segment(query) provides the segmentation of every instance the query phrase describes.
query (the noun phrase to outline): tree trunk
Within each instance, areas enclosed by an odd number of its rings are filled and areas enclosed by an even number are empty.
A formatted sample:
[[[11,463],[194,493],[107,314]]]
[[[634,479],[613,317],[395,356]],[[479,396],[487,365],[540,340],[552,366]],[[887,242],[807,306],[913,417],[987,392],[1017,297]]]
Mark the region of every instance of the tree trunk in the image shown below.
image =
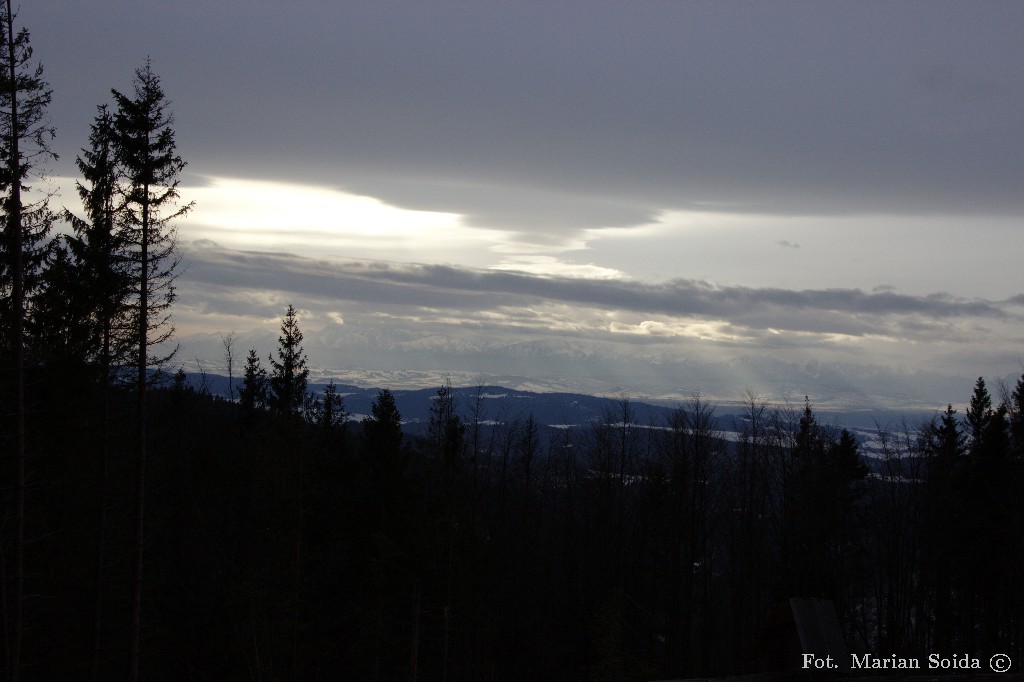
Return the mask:
[[[144,560],[144,517],[146,450],[146,402],[148,327],[148,282],[149,276],[148,249],[150,221],[148,200],[149,196],[149,183],[143,183],[143,189],[141,246],[140,251],[141,266],[140,278],[137,372],[137,433],[136,490],[136,559],[133,586],[130,673],[130,682],[138,682],[140,665],[141,615]]]
[[[20,674],[20,663],[24,616],[23,605],[24,579],[26,448],[25,411],[24,277],[21,192],[20,181],[21,177],[19,139],[18,95],[12,8],[10,0],[6,0],[5,9],[8,66],[11,89],[10,115],[11,137],[9,144],[9,172],[11,187],[8,209],[8,227],[11,237],[11,249],[14,260],[12,266],[12,302],[15,367],[15,434],[16,486],[14,579],[13,608],[13,640],[10,659],[10,681],[18,682]]]
[[[294,557],[294,586],[293,609],[293,653],[293,678],[298,681],[300,666],[300,648],[299,644],[300,616],[302,604],[302,567],[303,495],[304,461],[303,454],[304,448],[303,435],[301,430],[299,434],[300,445],[298,449],[298,471],[297,476]],[[299,429],[303,428],[297,417],[293,417],[289,412],[288,423]]]
[[[98,516],[96,574],[94,616],[94,638],[92,672],[92,682],[98,682],[102,647],[103,604],[105,569],[105,542],[107,522],[107,496],[109,473],[110,407],[110,323],[108,318],[104,323],[102,352],[101,405],[102,416],[101,437],[101,451]]]

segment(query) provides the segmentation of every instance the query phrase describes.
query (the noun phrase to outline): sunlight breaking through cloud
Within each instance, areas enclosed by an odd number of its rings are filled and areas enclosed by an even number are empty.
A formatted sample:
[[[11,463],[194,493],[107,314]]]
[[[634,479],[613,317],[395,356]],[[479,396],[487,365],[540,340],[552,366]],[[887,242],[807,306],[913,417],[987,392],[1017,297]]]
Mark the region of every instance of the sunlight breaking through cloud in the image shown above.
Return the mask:
[[[475,243],[478,251],[484,249],[493,239],[487,231],[466,228],[462,216],[454,213],[405,209],[390,205],[374,197],[353,194],[339,189],[303,184],[209,176],[205,185],[182,188],[183,198],[196,201],[196,209],[183,223],[183,232],[193,239],[207,239],[232,248],[288,251],[301,255],[322,257],[337,254],[371,257],[382,253],[428,253],[445,244],[463,249]]]
[[[624,279],[628,277],[626,273],[618,269],[605,267],[590,263],[578,263],[557,258],[553,256],[521,256],[509,259],[491,267],[495,270],[518,272],[541,276],[546,276],[604,280],[613,280]]]

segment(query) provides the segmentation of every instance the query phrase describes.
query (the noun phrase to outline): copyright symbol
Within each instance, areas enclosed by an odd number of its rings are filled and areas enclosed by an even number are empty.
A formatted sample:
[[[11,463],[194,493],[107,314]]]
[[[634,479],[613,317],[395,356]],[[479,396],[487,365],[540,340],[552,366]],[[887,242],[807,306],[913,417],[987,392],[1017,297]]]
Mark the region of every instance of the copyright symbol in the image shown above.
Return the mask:
[[[996,654],[991,657],[989,663],[992,670],[997,673],[1003,673],[1008,671],[1012,664],[1010,657],[1005,654]]]

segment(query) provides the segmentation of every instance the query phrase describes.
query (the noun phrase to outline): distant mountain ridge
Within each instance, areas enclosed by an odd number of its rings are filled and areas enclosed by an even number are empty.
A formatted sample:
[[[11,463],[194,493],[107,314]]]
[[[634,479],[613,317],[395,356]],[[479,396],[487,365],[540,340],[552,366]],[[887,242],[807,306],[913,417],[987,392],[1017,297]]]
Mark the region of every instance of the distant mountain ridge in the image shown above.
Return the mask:
[[[359,386],[431,387],[451,376],[453,383],[508,386],[525,391],[584,393],[612,397],[624,394],[650,401],[681,400],[697,392],[713,401],[734,402],[749,390],[770,400],[802,403],[805,394],[820,408],[842,412],[864,409],[894,411],[939,409],[967,401],[975,377],[963,377],[878,364],[860,364],[795,355],[787,359],[743,352],[707,356],[684,351],[670,343],[640,340],[627,348],[611,343],[570,338],[493,338],[466,329],[456,336],[435,330],[396,332],[345,324],[307,332],[304,342],[314,376]],[[207,367],[224,373],[222,336],[216,334],[196,334],[178,339],[188,371]],[[240,365],[246,350],[252,348],[262,357],[277,344],[274,331],[253,329],[235,336],[235,363]],[[1013,383],[1017,376],[1001,377]]]
[[[617,421],[621,419],[623,401],[628,400],[634,423],[642,426],[665,427],[674,409],[685,405],[685,401],[642,401],[625,396],[614,398],[567,392],[539,392],[514,389],[498,385],[452,386],[458,411],[464,419],[470,419],[479,399],[478,419],[483,423],[509,422],[531,416],[542,426],[557,428],[579,428],[608,419]],[[876,454],[877,427],[895,426],[905,422],[913,429],[932,416],[932,412],[919,410],[898,412],[889,410],[861,411],[833,411],[815,409],[819,423],[839,429],[847,428],[859,439],[867,457]],[[391,390],[407,430],[411,433],[423,433],[429,420],[430,407],[439,387]],[[335,382],[335,387],[351,420],[360,421],[371,412],[371,405],[382,389]],[[727,439],[734,440],[742,429],[743,419],[736,403],[724,404],[708,401],[714,407],[718,428]],[[204,373],[185,373],[191,387],[225,398],[229,397],[229,378],[223,375]],[[310,392],[320,393],[326,385],[326,380],[309,384]],[[241,384],[241,378],[234,378],[231,384],[236,392]]]
[[[459,413],[465,418],[479,396],[481,404],[480,420],[511,420],[532,414],[539,423],[548,426],[580,426],[621,410],[621,399],[593,396],[575,393],[524,391],[497,385],[452,387]],[[430,406],[440,387],[413,389],[390,389],[404,422],[411,424],[428,423]],[[343,397],[345,409],[352,419],[360,420],[371,413],[371,406],[382,388],[370,388],[335,382],[335,390]],[[208,391],[211,395],[229,398],[229,378],[218,374],[186,372],[186,376],[193,389]],[[663,425],[674,407],[630,400],[630,405],[637,423]],[[313,393],[320,393],[327,385],[326,381],[311,382],[308,389]],[[234,378],[232,384],[236,393],[241,384],[241,378]]]

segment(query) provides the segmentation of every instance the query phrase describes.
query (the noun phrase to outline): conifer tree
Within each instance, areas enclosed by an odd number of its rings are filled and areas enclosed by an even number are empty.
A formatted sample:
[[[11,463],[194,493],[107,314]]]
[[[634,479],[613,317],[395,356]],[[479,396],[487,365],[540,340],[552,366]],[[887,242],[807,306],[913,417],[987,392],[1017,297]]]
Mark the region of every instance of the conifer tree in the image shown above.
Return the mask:
[[[446,475],[454,472],[461,459],[465,442],[465,425],[457,410],[454,392],[449,377],[443,386],[439,388],[429,411],[428,438],[434,455],[444,464]]]
[[[962,480],[962,457],[965,447],[965,436],[955,410],[949,404],[946,410],[926,427],[922,450],[928,459],[927,484],[924,502],[924,521],[922,525],[922,545],[924,560],[924,581],[930,592],[934,617],[933,635],[937,646],[951,646],[953,633],[952,612],[953,607],[952,586],[956,572],[954,558],[959,552],[959,546],[965,539],[961,522],[964,510],[964,496]]]
[[[106,105],[100,105],[91,127],[88,145],[75,160],[83,179],[77,183],[77,191],[85,212],[84,219],[67,209],[64,214],[75,232],[68,239],[70,249],[79,267],[80,283],[68,295],[82,300],[80,305],[90,311],[83,321],[89,326],[94,337],[94,352],[99,365],[100,381],[105,385],[111,381],[110,373],[113,366],[128,362],[133,340],[129,301],[132,286],[130,260],[130,234],[123,183],[124,171],[116,156],[116,133],[113,116]]]
[[[88,285],[83,280],[83,265],[76,252],[73,235],[59,235],[48,244],[44,269],[39,280],[39,288],[33,297],[26,325],[26,334],[30,344],[28,352],[38,364],[45,367],[49,376],[72,386],[88,385],[89,365],[97,352],[96,338],[92,332],[90,295],[86,291]]]
[[[823,486],[825,439],[824,431],[817,421],[809,397],[805,396],[805,405],[794,436],[792,451],[792,469],[785,493],[784,504],[786,576],[790,581],[787,592],[794,594],[821,596],[824,591],[822,567],[826,562],[825,549],[827,529],[826,515],[831,501]]]
[[[403,436],[401,429],[401,416],[392,393],[389,389],[385,388],[380,391],[371,406],[371,414],[362,421],[364,438],[370,455],[376,457],[393,453],[397,454],[401,447]]]
[[[113,121],[116,157],[124,172],[127,210],[130,220],[129,238],[133,247],[132,280],[137,296],[134,311],[137,413],[136,506],[136,560],[133,593],[130,678],[133,682],[139,679],[143,566],[146,447],[146,430],[145,426],[147,373],[150,364],[160,364],[170,358],[150,358],[149,348],[168,340],[173,333],[169,310],[174,298],[174,279],[176,266],[174,221],[192,209],[192,204],[179,205],[179,176],[186,163],[177,155],[173,119],[167,110],[168,103],[158,78],[148,59],[144,65],[136,70],[131,96],[112,90],[117,109]]]
[[[234,344],[236,335],[234,329],[229,333],[221,336],[222,347],[224,348],[224,356],[226,363],[226,367],[228,374],[228,398],[231,402],[235,400],[236,394],[234,387],[234,361],[235,357]]]
[[[289,416],[296,415],[302,409],[307,390],[309,370],[307,366],[307,359],[302,346],[303,335],[298,325],[297,314],[293,306],[289,305],[281,326],[281,335],[278,340],[278,357],[276,361],[272,354],[269,359],[272,368],[270,377],[271,405],[278,414]]]
[[[43,66],[39,64],[32,68],[33,51],[27,29],[16,32],[12,24],[16,16],[7,2],[0,6],[0,202],[3,218],[3,239],[0,243],[0,338],[4,355],[14,358],[24,322],[27,304],[38,286],[47,253],[46,246],[52,218],[46,199],[31,204],[25,203],[26,183],[31,176],[41,174],[41,165],[57,156],[48,147],[56,132],[46,119],[46,110],[51,101],[52,91],[43,77]]]
[[[990,427],[990,423],[994,417],[991,397],[988,391],[983,377],[978,377],[968,408],[966,412],[966,419],[969,431],[970,443],[970,454],[978,456],[985,447],[985,436]]]
[[[822,434],[809,400],[809,396],[805,396],[805,407],[802,415],[798,422],[799,427],[795,437],[795,451],[794,455],[795,465],[798,469],[812,467],[820,462],[823,449]]]
[[[249,418],[257,412],[265,409],[267,400],[268,377],[265,369],[261,365],[257,352],[254,348],[249,351],[243,377],[243,384],[239,391],[239,398],[240,406],[243,416]]]
[[[344,427],[348,416],[345,410],[343,397],[339,395],[332,379],[317,400],[314,418],[315,423],[328,433]]]
[[[402,451],[403,437],[401,425],[401,416],[392,393],[387,389],[381,389],[371,406],[371,414],[363,419],[362,426],[364,449],[373,481],[375,498],[381,506],[381,518],[386,512],[386,499],[395,493],[395,483],[401,478],[405,464]]]
[[[98,106],[86,145],[75,160],[82,177],[75,185],[83,210],[82,217],[67,208],[63,213],[74,232],[64,236],[68,265],[62,268],[59,257],[49,266],[39,314],[48,313],[48,318],[41,321],[41,328],[51,334],[66,327],[70,342],[78,341],[77,355],[80,361],[92,363],[92,376],[98,389],[97,411],[100,428],[98,475],[99,479],[96,566],[96,595],[94,619],[93,679],[98,680],[102,641],[108,506],[111,395],[116,373],[131,363],[137,330],[133,330],[131,300],[132,284],[130,215],[127,211],[124,168],[117,158],[117,134],[114,117],[106,104]],[[64,355],[74,357],[77,349],[67,348]],[[43,340],[50,349],[59,344]]]
[[[134,353],[143,378],[148,365],[164,363],[168,358],[151,358],[148,353],[149,348],[167,341],[173,334],[169,311],[175,297],[174,283],[178,258],[175,252],[176,232],[173,222],[191,210],[194,204],[179,205],[179,177],[186,164],[177,154],[173,121],[160,81],[148,61],[136,71],[132,98],[112,89],[117,109],[112,120],[116,157],[124,172],[125,207],[129,221],[127,237],[131,245],[131,276],[136,296],[133,321],[136,332]]]
[[[860,454],[858,443],[848,429],[843,428],[837,442],[833,443],[829,455],[829,466],[836,486],[835,490],[836,494],[844,496],[855,495],[856,491],[850,489],[866,478],[869,471]]]
[[[5,650],[7,654],[9,679],[16,682],[20,677],[22,644],[24,629],[24,577],[26,478],[26,333],[25,329],[26,305],[39,275],[44,254],[43,246],[50,227],[51,217],[46,201],[31,205],[24,202],[25,181],[41,162],[54,157],[48,146],[55,133],[45,116],[52,92],[43,77],[42,66],[30,67],[33,54],[27,29],[14,32],[15,17],[10,0],[6,0],[0,10],[0,193],[2,197],[3,237],[0,246],[0,365],[13,368],[13,381],[2,381],[3,393],[12,392],[14,412],[13,437],[13,485],[15,489],[13,586],[8,594],[6,583],[2,586],[4,593]],[[8,602],[13,608],[13,614],[6,613]],[[6,566],[0,566],[6,579]],[[0,561],[6,562],[6,551]]]
[[[822,491],[825,515],[826,562],[821,568],[827,575],[825,583],[828,595],[833,599],[844,623],[852,624],[855,618],[854,607],[856,587],[855,581],[861,569],[863,547],[859,531],[864,514],[860,501],[861,497],[866,493],[865,480],[869,471],[860,454],[859,446],[854,436],[845,428],[840,431],[838,440],[829,439],[829,448],[823,472]]]
[[[1010,397],[1009,406],[1010,432],[1013,456],[1017,459],[1024,459],[1024,374],[1017,381],[1016,385]]]
[[[302,411],[306,404],[309,370],[307,366],[307,359],[302,346],[303,335],[298,324],[297,313],[293,306],[289,305],[281,325],[281,335],[278,340],[278,359],[268,356],[271,365],[270,384],[270,403],[274,412],[284,418],[289,431],[294,427],[299,437],[299,445],[295,453],[297,468],[295,507],[294,555],[295,559],[294,574],[292,652],[293,673],[297,678],[300,664],[299,625],[300,621],[303,566],[302,554],[304,491],[304,463],[305,457],[301,426],[295,418],[302,416]]]
[[[445,575],[447,586],[444,605],[442,660],[443,678],[447,679],[450,660],[450,644],[451,618],[455,569],[455,551],[457,520],[456,511],[457,478],[460,472],[465,441],[465,425],[458,413],[450,377],[439,389],[430,408],[427,436],[433,456],[441,463],[442,475],[442,488],[441,492],[446,520],[446,537],[448,556]]]
[[[952,472],[964,450],[965,438],[955,409],[949,404],[946,409],[938,418],[937,422],[933,421],[926,430],[926,441],[924,450],[933,460],[933,466],[938,468],[946,475],[952,475]]]

